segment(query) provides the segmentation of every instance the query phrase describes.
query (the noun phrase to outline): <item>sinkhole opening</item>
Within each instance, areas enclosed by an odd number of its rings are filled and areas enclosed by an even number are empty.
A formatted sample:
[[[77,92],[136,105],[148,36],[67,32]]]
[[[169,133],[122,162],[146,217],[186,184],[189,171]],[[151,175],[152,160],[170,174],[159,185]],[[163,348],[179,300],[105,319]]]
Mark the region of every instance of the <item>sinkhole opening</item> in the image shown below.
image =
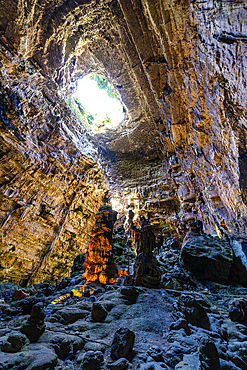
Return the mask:
[[[119,100],[115,91],[111,84],[103,76],[93,73],[92,73],[85,76],[77,81],[77,90],[70,98],[70,104],[75,112],[83,122],[86,127],[95,132],[103,131],[107,128],[113,128],[118,126],[124,119],[124,108]]]

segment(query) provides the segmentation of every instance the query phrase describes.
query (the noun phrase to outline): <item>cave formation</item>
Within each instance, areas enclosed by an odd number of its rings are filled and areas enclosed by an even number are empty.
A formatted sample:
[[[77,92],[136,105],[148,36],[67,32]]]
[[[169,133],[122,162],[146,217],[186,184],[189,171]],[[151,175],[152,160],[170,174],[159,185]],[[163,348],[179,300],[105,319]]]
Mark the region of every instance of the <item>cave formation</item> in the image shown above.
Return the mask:
[[[226,263],[234,281],[246,286],[247,176],[246,126],[247,112],[246,87],[247,10],[245,0],[190,1],[186,0],[5,0],[0,5],[0,211],[0,282],[16,284],[23,287],[46,282],[54,283],[69,275],[76,256],[86,251],[97,212],[104,204],[106,191],[110,192],[112,208],[118,211],[118,222],[125,222],[128,206],[132,207],[135,215],[142,213],[148,216],[156,234],[167,232],[167,225],[175,225],[180,231],[193,220],[201,221],[210,244],[214,244],[216,231],[223,227],[226,231],[225,240],[215,242],[220,251],[231,238],[235,257],[242,259],[241,271],[234,270],[228,261],[234,257],[230,248],[226,253]],[[97,73],[109,81],[124,107],[126,117],[118,127],[95,133],[88,131],[67,102],[76,88],[76,80],[90,73]]]

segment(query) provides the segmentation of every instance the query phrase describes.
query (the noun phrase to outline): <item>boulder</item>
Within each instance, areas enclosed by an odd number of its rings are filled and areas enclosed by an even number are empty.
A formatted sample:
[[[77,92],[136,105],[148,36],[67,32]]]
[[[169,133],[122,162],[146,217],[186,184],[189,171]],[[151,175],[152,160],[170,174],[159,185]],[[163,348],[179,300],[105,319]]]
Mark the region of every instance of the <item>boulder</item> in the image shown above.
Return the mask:
[[[56,322],[56,321],[62,324],[66,324],[70,323],[71,324],[75,322],[80,319],[83,319],[90,314],[88,310],[77,307],[75,305],[73,306],[68,306],[64,307],[53,314],[49,319],[50,322]]]
[[[109,363],[107,364],[107,368],[109,368],[111,370],[125,370],[129,369],[130,365],[129,361],[125,358],[121,358],[116,361],[111,363]]]
[[[186,334],[190,335],[190,329],[189,329],[187,320],[183,318],[181,318],[171,324],[170,326],[170,330],[178,330],[182,328],[185,330]]]
[[[54,369],[57,363],[57,356],[54,351],[50,348],[41,344],[35,344],[30,345],[24,350],[18,353],[4,353],[0,352],[0,370],[50,370]]]
[[[242,299],[235,299],[231,301],[229,305],[229,318],[234,322],[245,323],[246,325],[247,321],[247,301]]]
[[[4,299],[6,303],[7,302],[11,302],[13,297],[14,292],[19,288],[14,284],[12,283],[1,283],[0,286],[0,299]]]
[[[240,370],[240,368],[233,363],[234,362],[223,360],[225,359],[220,359],[220,369],[223,370]]]
[[[94,352],[95,351],[89,351],[85,353],[80,366],[79,370],[104,370],[105,365],[104,360],[104,358],[102,352],[98,351]]]
[[[11,369],[19,370],[27,368],[23,366],[25,363],[25,357],[21,352],[17,353],[12,353],[11,355],[8,353],[0,352],[0,370],[13,370]]]
[[[30,292],[28,292],[28,293],[24,291],[21,289],[17,289],[14,293],[12,298],[14,302],[15,301],[21,300],[30,296]]]
[[[25,335],[19,332],[13,332],[15,333],[11,333],[7,338],[6,341],[2,343],[1,348],[2,351],[12,353],[20,351],[23,347],[24,345],[28,343],[28,341]]]
[[[29,314],[30,316],[32,308],[35,304],[43,301],[43,298],[39,298],[35,296],[29,296],[21,300],[12,302],[11,305],[11,307],[16,309],[24,315]]]
[[[200,327],[207,330],[210,330],[210,324],[208,316],[205,310],[201,304],[192,296],[183,294],[178,300],[178,307],[181,312],[185,315],[187,322],[194,326]]]
[[[200,370],[202,369],[201,366],[198,354],[188,354],[190,355],[185,355],[183,356],[183,360],[180,362],[175,366],[175,370]]]
[[[104,353],[106,349],[106,346],[102,343],[89,342],[85,344],[84,350],[87,351],[92,351],[96,352],[97,351],[102,351],[100,352]]]
[[[122,357],[127,358],[129,357],[132,351],[134,344],[135,339],[135,335],[132,331],[127,328],[122,327],[116,331],[111,347],[111,356],[113,360],[117,360]]]
[[[213,340],[207,337],[202,337],[200,341],[199,348],[199,357],[201,364],[201,368],[204,369],[216,370],[220,370],[220,364],[219,357],[217,349]]]
[[[139,294],[138,290],[133,286],[126,286],[122,287],[120,292],[121,294],[120,298],[121,297],[124,300],[126,304],[132,304],[136,303],[137,298]]]
[[[26,335],[29,340],[33,343],[36,342],[45,330],[45,325],[44,321],[45,315],[45,311],[43,305],[43,303],[39,302],[32,307],[31,314],[30,318],[23,324],[20,330],[22,333]]]
[[[234,282],[236,282],[244,286],[245,287],[247,287],[247,239],[234,236],[230,238],[230,243],[233,250],[234,255],[233,258],[233,263],[231,267],[230,275],[230,279]]]
[[[39,342],[40,343],[47,344],[54,350],[57,355],[59,359],[64,360],[69,356],[74,354],[79,350],[83,348],[85,344],[85,340],[81,337],[75,335],[71,335],[59,332],[53,332],[47,331],[40,337]]]
[[[247,370],[247,340],[239,342],[240,341],[231,341],[229,342],[227,354],[230,360],[237,366],[241,367],[242,368],[246,368]]]
[[[147,350],[146,354],[147,356],[152,358],[154,361],[159,362],[164,362],[162,350],[157,346],[153,346],[148,350]]]
[[[97,322],[103,322],[107,316],[107,311],[101,303],[96,302],[96,303],[93,304],[93,306],[91,314],[92,319]]]
[[[164,370],[169,369],[164,363],[160,363],[151,361],[146,363],[140,362],[139,362],[136,369],[139,370]]]
[[[25,362],[28,363],[26,370],[53,370],[57,363],[57,356],[54,351],[46,346],[44,346],[40,344],[34,344],[30,346],[23,352],[23,353],[25,357]]]
[[[184,240],[181,251],[181,257],[185,267],[193,273],[199,280],[208,280],[224,284],[228,284],[231,266],[233,262],[233,252],[231,247],[228,242],[212,236],[203,233],[199,235],[189,231]]]

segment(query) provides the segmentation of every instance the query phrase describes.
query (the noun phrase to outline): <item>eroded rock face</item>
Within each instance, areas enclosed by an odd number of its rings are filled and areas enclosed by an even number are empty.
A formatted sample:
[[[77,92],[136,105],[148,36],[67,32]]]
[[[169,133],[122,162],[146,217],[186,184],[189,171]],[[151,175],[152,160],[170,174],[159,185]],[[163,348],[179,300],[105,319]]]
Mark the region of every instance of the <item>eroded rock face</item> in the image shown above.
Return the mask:
[[[106,188],[104,176],[97,166],[97,151],[87,138],[82,125],[68,109],[54,91],[50,90],[49,97],[45,79],[33,66],[1,48],[1,93],[0,97],[1,123],[0,133],[1,137],[0,196],[0,231],[1,235],[0,248],[0,280],[16,282],[23,285],[46,280],[54,281],[68,275],[75,255],[86,250],[90,237],[91,226],[94,222],[94,215],[102,204]]]
[[[146,178],[138,173],[133,181],[126,180],[125,184],[130,190],[140,187],[150,195],[140,194],[142,208],[148,206],[147,201],[151,198],[153,213],[166,210],[162,203],[167,204],[172,195],[172,189],[178,198],[184,217],[193,214],[204,221],[208,231],[212,231],[215,220],[225,219],[231,230],[245,231],[244,218],[245,206],[243,202],[245,198],[245,144],[246,101],[244,97],[246,72],[242,55],[246,54],[246,11],[243,0],[236,4],[230,1],[216,3],[212,1],[205,3],[180,1],[182,2],[169,1],[164,4],[147,0],[142,1],[142,7],[137,5],[137,1],[132,6],[125,0],[121,1],[124,14],[130,28],[145,72],[163,110],[168,128],[161,130],[165,152],[170,154],[170,161],[162,160],[163,172],[156,161],[157,168],[153,168],[156,188],[150,186],[152,182],[150,174]],[[176,184],[176,191],[171,183]],[[165,194],[165,189],[171,191]]]

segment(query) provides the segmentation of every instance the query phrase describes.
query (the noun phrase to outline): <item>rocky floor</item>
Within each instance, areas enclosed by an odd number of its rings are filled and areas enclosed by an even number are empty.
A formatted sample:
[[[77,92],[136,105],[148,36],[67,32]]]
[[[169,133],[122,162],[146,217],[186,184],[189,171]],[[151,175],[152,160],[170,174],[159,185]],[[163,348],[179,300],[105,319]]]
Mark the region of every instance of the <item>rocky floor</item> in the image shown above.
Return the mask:
[[[30,296],[16,301],[10,301],[16,287],[10,284],[1,284],[0,320],[0,369],[29,370],[63,369],[68,370],[125,370],[130,369],[149,370],[174,369],[178,370],[195,369],[228,370],[247,369],[247,330],[245,317],[241,318],[243,322],[233,322],[229,317],[229,304],[234,300],[244,300],[247,295],[247,288],[218,284],[211,282],[200,283],[184,270],[179,261],[179,250],[170,248],[162,250],[158,259],[162,273],[162,283],[159,289],[150,289],[143,287],[129,287],[123,285],[123,281],[104,287],[94,285],[94,293],[79,297],[73,296],[55,304],[51,303],[58,297],[65,297],[78,282],[80,277],[68,280],[68,286],[58,290],[51,289],[43,295],[45,284],[37,285]],[[28,324],[31,329],[27,330]]]

